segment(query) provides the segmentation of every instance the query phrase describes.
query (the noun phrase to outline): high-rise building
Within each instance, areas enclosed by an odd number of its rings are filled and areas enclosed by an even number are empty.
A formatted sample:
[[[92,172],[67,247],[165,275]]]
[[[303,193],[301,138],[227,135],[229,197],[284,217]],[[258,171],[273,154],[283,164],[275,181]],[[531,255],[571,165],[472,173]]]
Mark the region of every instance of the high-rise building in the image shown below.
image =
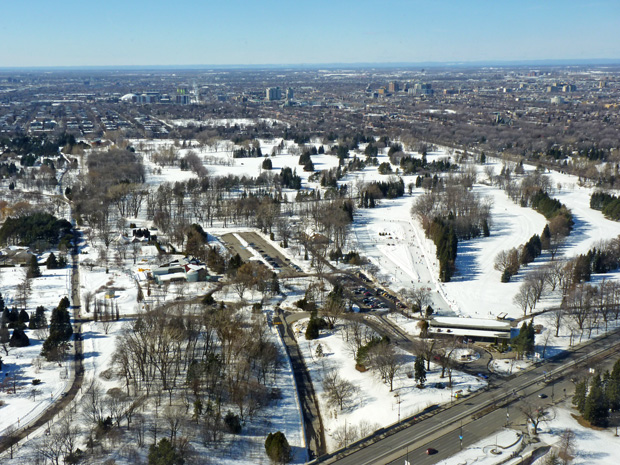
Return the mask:
[[[266,89],[266,100],[270,101],[274,101],[281,100],[282,96],[280,87],[270,87]]]
[[[430,83],[416,83],[413,88],[412,90],[411,86],[408,91],[410,94],[413,90],[414,95],[432,95],[434,92]]]
[[[399,83],[395,81],[391,81],[393,82],[389,82],[388,90],[392,93],[398,92],[400,89]]]
[[[289,100],[293,100],[294,98],[294,91],[293,89],[289,87],[286,91],[286,99]]]

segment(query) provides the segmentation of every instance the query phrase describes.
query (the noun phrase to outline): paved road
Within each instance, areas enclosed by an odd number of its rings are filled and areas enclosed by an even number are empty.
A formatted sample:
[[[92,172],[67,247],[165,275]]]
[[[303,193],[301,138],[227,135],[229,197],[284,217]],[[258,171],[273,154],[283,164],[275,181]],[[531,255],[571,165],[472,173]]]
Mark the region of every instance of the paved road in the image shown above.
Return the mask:
[[[280,328],[282,329],[283,339],[290,357],[302,410],[307,441],[307,446],[312,457],[317,457],[326,453],[326,447],[324,430],[320,413],[318,401],[311,379],[293,333],[290,323],[300,318],[310,316],[306,313],[296,313],[294,314],[285,314],[284,323]]]
[[[461,400],[452,406],[439,409],[433,414],[424,419],[414,418],[407,420],[408,425],[388,434],[381,434],[352,450],[347,451],[348,455],[341,454],[320,459],[316,462],[350,465],[404,464],[408,450],[411,463],[420,464],[430,464],[446,458],[458,451],[461,423],[463,426],[464,446],[470,444],[490,435],[505,423],[507,410],[514,413],[510,421],[523,421],[517,414],[517,407],[536,399],[539,392],[544,391],[548,396],[551,388],[555,396],[563,396],[566,388],[566,395],[572,394],[571,371],[584,369],[591,363],[597,366],[601,363],[597,358],[617,358],[620,345],[620,330],[616,332],[580,346],[536,367],[491,385],[488,390]],[[426,456],[423,451],[430,446],[439,450],[439,454],[432,456]],[[553,379],[553,383],[544,383],[545,379]]]
[[[81,320],[79,314],[80,310],[79,273],[79,255],[77,246],[78,234],[74,230],[74,239],[76,246],[72,251],[72,275],[71,279],[72,285],[72,306],[74,322],[74,355],[73,360],[74,368],[73,372],[74,376],[71,386],[68,391],[64,393],[60,399],[52,404],[41,416],[19,429],[9,437],[2,437],[0,440],[0,455],[37,430],[47,425],[57,415],[65,409],[73,400],[81,388],[84,376],[83,357],[83,344],[81,330]]]

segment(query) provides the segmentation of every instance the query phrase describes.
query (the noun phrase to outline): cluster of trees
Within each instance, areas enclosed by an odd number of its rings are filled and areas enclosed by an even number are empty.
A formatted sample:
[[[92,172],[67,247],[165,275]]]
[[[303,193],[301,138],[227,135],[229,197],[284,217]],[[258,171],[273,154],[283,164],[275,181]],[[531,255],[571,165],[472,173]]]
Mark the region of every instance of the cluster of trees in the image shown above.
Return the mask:
[[[459,177],[451,176],[443,182],[437,183],[435,187],[418,198],[412,208],[412,215],[419,217],[424,228],[428,228],[435,218],[439,218],[451,226],[459,239],[469,239],[483,235],[488,236],[490,232],[490,211],[491,205],[490,200],[479,195],[470,188],[473,183],[469,174],[465,173]]]
[[[610,412],[616,412],[620,410],[620,359],[614,365],[611,372],[606,371],[601,378],[600,373],[595,373],[588,384],[587,379],[582,379],[575,385],[575,393],[572,400],[573,404],[582,415],[585,420],[596,426],[603,427],[607,426]]]
[[[249,158],[262,157],[263,155],[258,141],[253,141],[257,143],[249,147],[242,147],[233,151],[233,158]]]
[[[0,229],[0,243],[6,245],[6,244],[30,246],[38,246],[42,248],[47,248],[63,243],[66,247],[73,238],[71,223],[64,219],[59,219],[50,214],[42,212],[37,212],[19,217],[8,217]]]
[[[511,341],[512,349],[520,356],[527,354],[532,354],[535,350],[535,331],[532,319],[529,323],[523,322],[522,326],[520,329],[519,334],[512,338]]]
[[[67,263],[64,255],[61,255],[57,258],[55,254],[52,251],[48,257],[45,263],[48,270],[57,269],[61,269],[65,267]]]
[[[185,405],[178,408],[179,423],[194,421],[200,426],[202,440],[206,443],[218,442],[234,421],[225,421],[227,409],[234,409],[241,425],[277,397],[277,392],[270,387],[280,363],[277,347],[267,337],[265,324],[259,318],[251,323],[245,322],[233,308],[226,308],[223,304],[186,307],[180,304],[173,307],[154,309],[143,314],[119,337],[115,354],[115,372],[122,380],[126,395],[132,402],[144,396],[159,403],[167,393],[168,405],[175,406],[173,399],[182,399]]]
[[[247,290],[257,291],[261,293],[262,299],[268,294],[272,296],[279,292],[279,282],[276,274],[260,262],[250,261],[250,262],[242,264],[237,268],[230,268],[231,280],[231,285],[241,301]]]
[[[494,263],[494,268],[501,272],[501,282],[509,282],[512,277],[518,273],[521,266],[526,265],[534,261],[541,254],[543,250],[547,250],[551,245],[551,239],[548,225],[545,225],[541,235],[535,234],[520,249],[514,248],[502,251],[496,256]]]
[[[426,235],[436,244],[436,256],[439,261],[439,279],[443,282],[449,282],[456,269],[455,262],[457,256],[458,244],[458,239],[455,230],[449,223],[438,217],[435,217],[432,222],[423,224]]]
[[[311,150],[305,150],[299,158],[298,164],[303,166],[303,170],[309,172],[313,172],[314,170],[314,165],[311,158]],[[315,153],[316,152],[316,148],[314,148]]]
[[[203,178],[208,175],[208,171],[199,156],[193,150],[189,150],[185,156],[180,161],[180,166],[181,170],[190,170],[196,174],[197,174],[199,178]]]
[[[279,181],[282,187],[297,190],[301,189],[301,177],[296,174],[296,171],[294,171],[289,167],[282,168],[278,179],[274,180],[277,182]]]
[[[388,181],[383,181],[379,182],[375,181],[367,184],[361,189],[359,207],[362,208],[373,208],[377,205],[377,201],[384,198],[392,199],[400,197],[404,195],[405,191],[404,181],[399,177],[394,177]]]
[[[603,192],[595,192],[591,194],[590,204],[590,208],[601,211],[606,217],[615,221],[620,221],[620,197]]]
[[[111,222],[113,211],[121,218],[138,215],[149,192],[143,186],[145,175],[144,167],[140,156],[130,150],[112,149],[104,152],[94,152],[89,155],[87,162],[88,171],[87,176],[72,188],[70,196],[74,206],[74,212],[79,222],[85,222],[98,231],[107,248],[111,240]]]
[[[36,157],[41,157],[60,156],[59,148],[63,146],[66,153],[70,153],[72,148],[77,145],[75,137],[65,133],[53,138],[49,138],[45,135],[37,136],[22,135],[11,138],[1,138],[0,143],[4,148],[7,153],[18,155],[33,155]]]
[[[69,309],[70,303],[68,297],[63,297],[56,308],[52,310],[49,329],[49,335],[43,344],[41,353],[48,361],[57,360],[62,360],[69,346],[69,341],[73,333],[73,328],[70,319]]]
[[[551,220],[557,217],[562,218],[570,232],[574,223],[572,218],[572,214],[568,208],[556,199],[550,197],[549,194],[543,191],[540,191],[531,198],[531,207],[542,214],[549,220]]]

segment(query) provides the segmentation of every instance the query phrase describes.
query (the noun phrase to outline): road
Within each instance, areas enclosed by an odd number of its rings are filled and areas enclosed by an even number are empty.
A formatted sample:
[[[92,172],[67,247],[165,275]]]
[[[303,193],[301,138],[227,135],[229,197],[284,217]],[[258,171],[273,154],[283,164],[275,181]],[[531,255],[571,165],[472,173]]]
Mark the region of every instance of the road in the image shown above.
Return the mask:
[[[74,376],[70,388],[40,416],[21,428],[17,429],[12,435],[0,438],[0,454],[8,450],[37,430],[49,424],[54,418],[58,414],[68,407],[80,390],[82,385],[84,376],[83,357],[83,344],[81,330],[80,305],[79,251],[77,246],[79,238],[78,232],[74,230],[74,246],[71,256],[72,260],[71,283],[71,296],[74,325],[74,354],[73,361],[74,367],[73,372]]]
[[[490,435],[505,425],[507,418],[506,413],[512,412],[511,422],[523,421],[518,409],[528,403],[541,403],[538,394],[544,391],[549,397],[546,402],[557,400],[555,395],[563,397],[572,393],[571,372],[586,368],[590,363],[597,366],[605,359],[617,357],[620,346],[620,330],[605,336],[581,345],[531,369],[504,379],[500,382],[491,384],[487,390],[460,400],[452,405],[440,408],[425,418],[412,418],[404,421],[403,425],[387,433],[376,435],[362,444],[343,452],[320,458],[315,463],[337,463],[341,465],[403,464],[408,452],[410,461],[416,464],[432,464],[451,456],[459,450],[460,445],[458,437],[462,429],[464,447]],[[427,456],[424,452],[430,446],[440,451],[434,456]]]
[[[297,313],[285,315],[282,319],[284,324],[280,326],[285,344],[290,358],[298,392],[298,396],[301,404],[308,449],[312,456],[317,457],[326,453],[326,447],[324,430],[320,413],[318,401],[311,379],[293,333],[290,324],[297,319],[305,317],[309,317],[309,313]]]

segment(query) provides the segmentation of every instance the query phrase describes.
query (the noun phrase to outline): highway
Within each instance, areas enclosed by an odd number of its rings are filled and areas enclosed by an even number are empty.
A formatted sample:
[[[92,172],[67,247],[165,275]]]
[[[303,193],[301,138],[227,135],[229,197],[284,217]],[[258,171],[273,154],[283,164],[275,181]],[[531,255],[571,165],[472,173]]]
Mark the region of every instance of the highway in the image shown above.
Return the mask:
[[[528,402],[535,405],[547,405],[560,397],[572,395],[571,373],[586,368],[590,363],[597,367],[605,360],[615,360],[620,354],[620,330],[581,345],[533,368],[490,385],[488,389],[478,394],[467,397],[450,406],[443,407],[424,419],[407,419],[391,433],[380,434],[345,452],[322,457],[311,463],[336,463],[342,465],[356,465],[403,464],[408,455],[410,463],[431,464],[449,457],[460,450],[459,435],[462,429],[464,447],[491,435],[503,427],[508,420],[522,423],[523,419],[518,408]],[[424,452],[430,446],[440,451],[437,455],[427,456]],[[547,399],[538,399],[538,393],[543,392],[548,395]]]

